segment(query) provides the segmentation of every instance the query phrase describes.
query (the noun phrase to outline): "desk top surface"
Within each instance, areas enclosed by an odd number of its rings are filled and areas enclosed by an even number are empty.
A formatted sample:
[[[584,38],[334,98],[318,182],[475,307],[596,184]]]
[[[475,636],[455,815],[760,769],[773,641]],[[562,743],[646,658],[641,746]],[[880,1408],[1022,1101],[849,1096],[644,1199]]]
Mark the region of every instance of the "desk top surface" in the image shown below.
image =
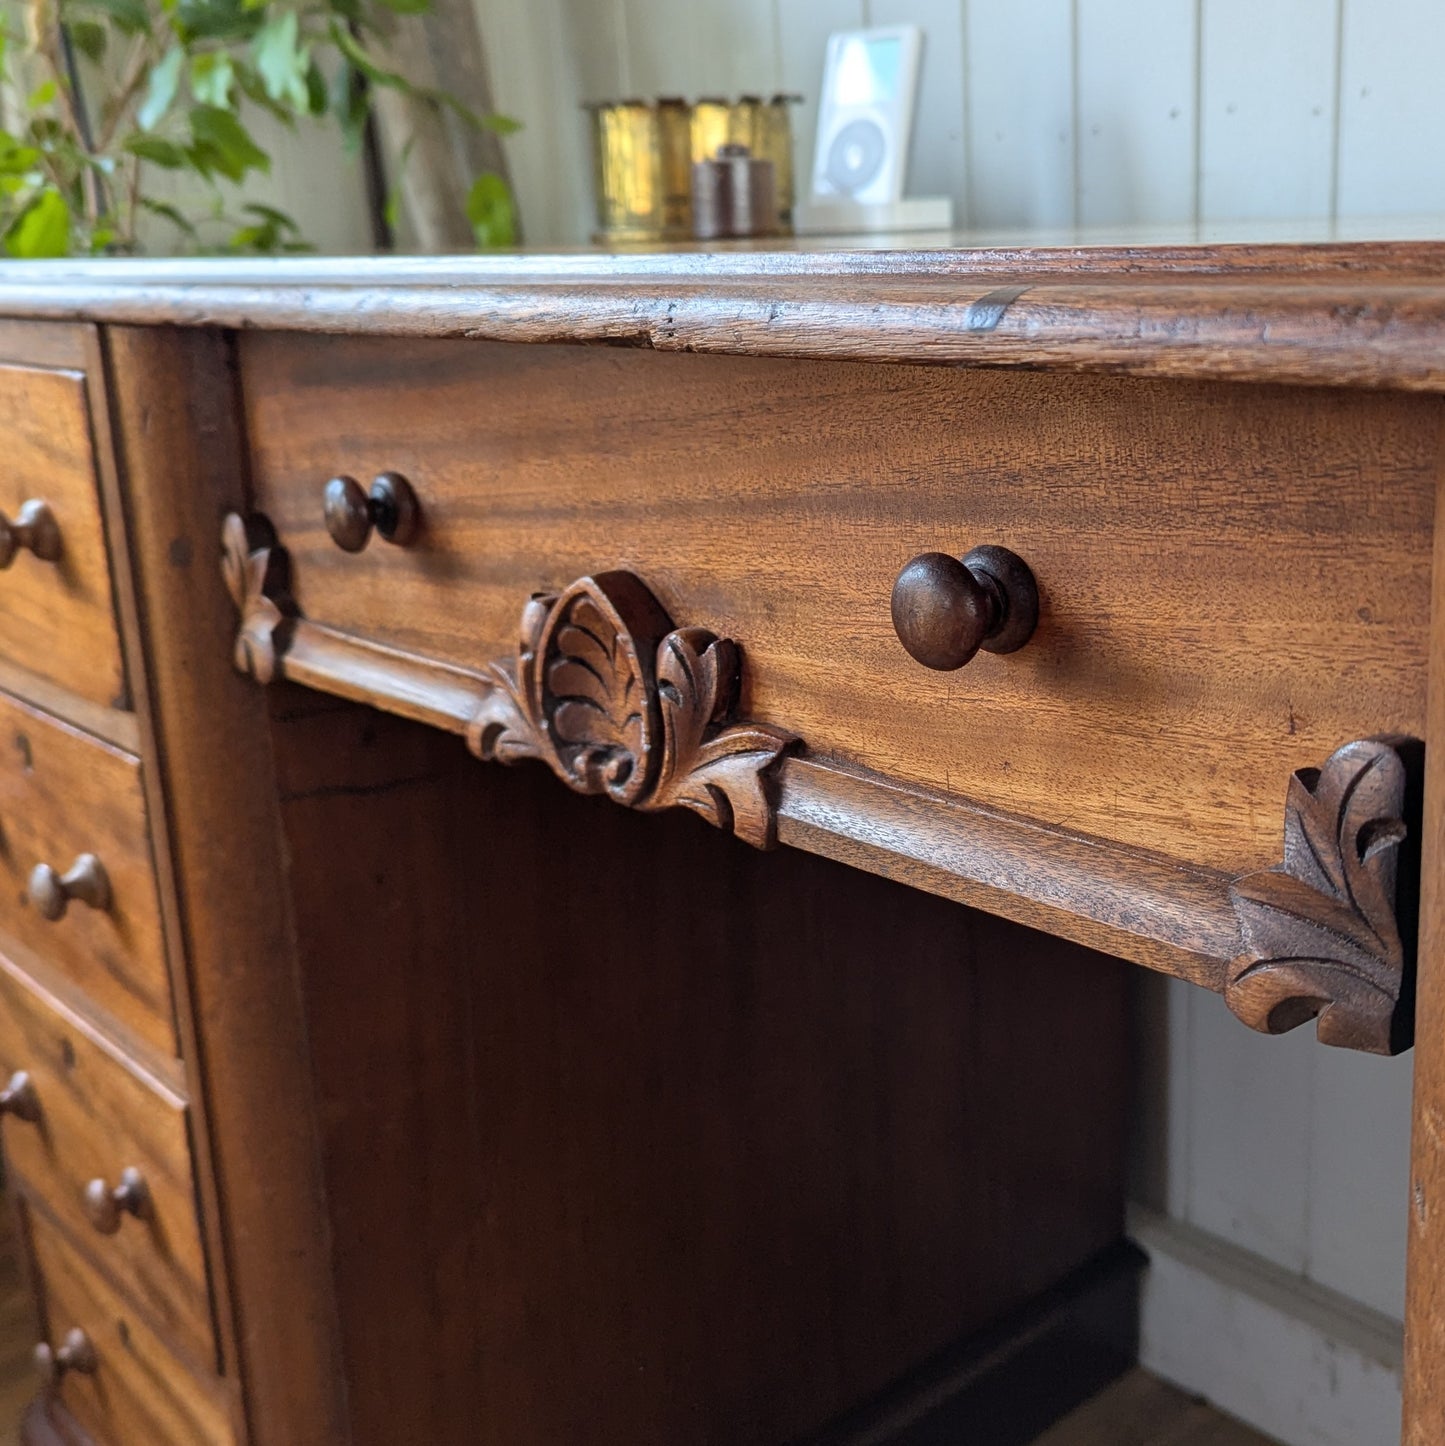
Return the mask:
[[[620,252],[601,249],[448,257],[100,260],[0,264],[0,316],[522,342],[611,344],[667,351],[1089,371],[1445,391],[1445,240],[1234,239],[1154,233],[1028,238],[1028,245],[971,236],[966,245],[841,247],[800,238],[743,246]]]

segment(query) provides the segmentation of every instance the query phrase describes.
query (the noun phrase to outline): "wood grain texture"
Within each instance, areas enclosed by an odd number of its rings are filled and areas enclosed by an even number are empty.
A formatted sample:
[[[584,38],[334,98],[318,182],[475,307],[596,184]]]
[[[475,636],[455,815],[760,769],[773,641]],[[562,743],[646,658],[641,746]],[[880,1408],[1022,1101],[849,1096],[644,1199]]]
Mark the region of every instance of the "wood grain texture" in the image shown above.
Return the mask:
[[[1445,1251],[1445,527],[1436,531],[1430,659],[1429,728],[1426,753],[1417,996],[1417,1046],[1415,1050],[1405,1331],[1403,1446],[1433,1446],[1445,1436]],[[1443,450],[1439,470],[1440,499],[1445,506],[1445,454]]]
[[[98,1365],[93,1375],[67,1374],[58,1390],[59,1399],[79,1424],[103,1446],[231,1446],[236,1439],[229,1425],[225,1393],[217,1381],[180,1364],[150,1325],[67,1240],[62,1231],[29,1202],[24,1214],[29,1251],[34,1263],[46,1340],[58,1342],[75,1326],[84,1330],[94,1345]]]
[[[270,690],[299,914],[355,1442],[770,1441],[820,1423],[925,1354],[1029,1297],[1118,1234],[1123,983],[1112,963],[792,850],[763,856],[677,812],[651,818],[568,793],[539,770],[478,768],[447,735],[362,710],[328,707],[286,687]]]
[[[38,499],[48,503],[60,533],[59,561],[47,562],[21,552],[0,576],[0,654],[92,702],[118,709],[127,706],[98,495],[85,384],[81,375],[0,364],[0,428],[7,441],[7,466],[0,492],[0,509],[13,524],[27,500]]]
[[[85,1239],[102,1268],[181,1352],[205,1369],[215,1369],[215,1347],[205,1261],[201,1243],[184,1099],[144,1073],[54,1000],[39,995],[6,960],[0,959],[0,1072],[27,1071],[41,1109],[37,1123],[9,1118],[2,1127],[8,1164],[76,1236]],[[139,1169],[149,1201],[141,1219],[129,1219],[109,1239],[94,1233],[86,1218],[85,1190],[94,1178],[116,1183],[125,1168]]]
[[[270,260],[263,271],[237,262],[66,262],[0,266],[0,311],[17,317],[540,342],[601,342],[659,350],[1072,370],[1439,390],[1445,381],[1438,339],[1445,320],[1445,246],[1431,241],[1290,246],[1146,246],[858,252],[790,251],[513,257],[349,262],[344,273],[317,261]]]
[[[1234,875],[1277,860],[1283,783],[1348,740],[1389,732],[1421,737],[1438,404],[1428,399],[695,357],[251,335],[241,340],[256,500],[291,553],[292,590],[305,618],[422,657],[473,670],[514,648],[517,599],[602,568],[625,567],[643,576],[669,614],[739,641],[748,659],[743,715],[804,737],[811,752],[1077,832]],[[959,674],[935,675],[907,658],[892,631],[888,595],[901,565],[923,548],[962,553],[981,541],[1013,548],[1038,578],[1044,613],[1029,647],[1007,658],[982,655]],[[363,475],[388,466],[405,472],[420,498],[425,528],[411,547],[342,555],[322,526],[321,487],[339,468]]]
[[[138,760],[20,703],[0,697],[0,929],[59,972],[100,1012],[126,1033],[159,1051],[175,1054],[176,1037]],[[75,903],[55,922],[43,918],[28,895],[30,875],[38,863],[48,863],[61,873],[86,852],[99,857],[112,888],[110,907],[102,910]]]
[[[225,1267],[237,1327],[235,1372],[245,1387],[248,1429],[256,1444],[344,1442],[343,1389],[305,1033],[295,969],[295,944],[263,696],[230,666],[234,611],[217,568],[216,541],[224,513],[245,505],[232,364],[224,337],[158,330],[113,330],[108,337],[112,410],[150,689],[148,715],[157,753],[154,769],[166,800],[166,834],[177,877],[176,915],[188,968],[186,984],[202,1048],[194,1061],[193,1092],[206,1114]]]

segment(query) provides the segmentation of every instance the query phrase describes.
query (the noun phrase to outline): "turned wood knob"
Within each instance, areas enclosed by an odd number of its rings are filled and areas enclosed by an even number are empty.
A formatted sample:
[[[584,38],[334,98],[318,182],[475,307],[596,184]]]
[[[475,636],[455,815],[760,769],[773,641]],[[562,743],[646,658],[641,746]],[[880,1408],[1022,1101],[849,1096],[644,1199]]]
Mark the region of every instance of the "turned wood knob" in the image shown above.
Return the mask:
[[[104,867],[95,855],[88,853],[79,856],[65,874],[61,875],[47,863],[38,863],[31,872],[29,886],[30,897],[38,913],[46,920],[57,921],[63,918],[71,901],[76,900],[98,910],[109,910],[112,898],[110,884]]]
[[[85,1210],[90,1223],[97,1232],[104,1235],[112,1235],[118,1231],[126,1214],[142,1219],[149,1206],[149,1192],[143,1177],[136,1168],[126,1168],[121,1174],[119,1183],[112,1188],[104,1179],[97,1178],[90,1181],[85,1190]]]
[[[995,653],[1009,653],[1025,645],[1036,628],[1039,607],[1037,586],[1031,570],[1017,555],[1001,547],[984,545],[971,550],[962,560],[940,552],[923,553],[907,563],[896,580],[891,597],[892,621],[898,638],[910,656],[923,665],[936,670],[954,670],[967,664],[980,648]]]
[[[364,493],[356,479],[345,475],[334,477],[326,484],[323,500],[324,514],[327,529],[334,542],[346,552],[358,552],[365,548],[374,527],[385,541],[405,547],[415,536],[419,521],[419,506],[410,484],[399,473],[385,472],[375,478],[368,493]]]
[[[24,1122],[37,1123],[40,1116],[39,1100],[31,1077],[24,1071],[16,1071],[11,1076],[6,1086],[0,1093],[0,1115],[9,1115]]]
[[[61,551],[61,538],[58,525],[48,504],[38,499],[29,499],[23,503],[14,521],[0,513],[0,569],[8,568],[19,550],[29,550],[37,559],[52,563],[58,561]]]
[[[94,1346],[85,1332],[77,1326],[68,1332],[62,1345],[56,1350],[44,1341],[37,1345],[33,1353],[34,1366],[44,1386],[53,1390],[67,1373],[91,1375],[96,1372],[98,1361]]]

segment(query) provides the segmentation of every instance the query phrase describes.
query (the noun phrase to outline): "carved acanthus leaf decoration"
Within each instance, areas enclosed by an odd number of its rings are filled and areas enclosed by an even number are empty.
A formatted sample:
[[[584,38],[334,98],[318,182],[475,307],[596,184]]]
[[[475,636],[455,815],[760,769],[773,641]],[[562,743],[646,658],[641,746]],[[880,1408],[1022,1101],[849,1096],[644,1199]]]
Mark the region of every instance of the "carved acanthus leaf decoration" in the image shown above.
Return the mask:
[[[233,659],[236,669],[268,684],[276,677],[278,656],[283,652],[296,615],[289,588],[289,556],[278,544],[269,522],[259,515],[246,518],[232,512],[224,520],[222,535],[222,569],[226,585],[242,617],[234,646]]]
[[[579,580],[559,595],[533,597],[524,610],[516,663],[492,663],[483,676],[490,689],[468,728],[468,746],[484,760],[540,759],[579,793],[607,793],[617,801],[642,810],[685,806],[760,848],[775,842],[775,809],[770,791],[772,766],[794,739],[771,726],[731,722],[739,691],[741,663],[736,645],[700,629],[676,629],[648,589],[630,573],[613,572]]]
[[[1389,1055],[1404,1046],[1409,1021],[1399,1018],[1411,941],[1403,937],[1397,907],[1402,847],[1406,842],[1407,764],[1390,740],[1362,740],[1340,747],[1320,769],[1299,770],[1289,782],[1282,864],[1235,879],[1230,890],[1241,933],[1241,950],[1232,963],[1224,997],[1233,1011],[1255,1029],[1278,1034],[1318,1015],[1317,1034],[1323,1042]]]

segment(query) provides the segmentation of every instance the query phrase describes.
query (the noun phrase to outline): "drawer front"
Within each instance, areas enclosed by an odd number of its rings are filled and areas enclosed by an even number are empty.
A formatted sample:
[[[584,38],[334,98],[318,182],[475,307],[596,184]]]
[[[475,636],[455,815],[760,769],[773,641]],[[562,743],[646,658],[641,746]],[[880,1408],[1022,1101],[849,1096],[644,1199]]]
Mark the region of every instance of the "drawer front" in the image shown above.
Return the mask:
[[[21,547],[0,577],[0,655],[92,701],[112,707],[128,707],[99,497],[85,381],[77,372],[0,366],[0,434],[5,438],[6,466],[0,488],[0,509],[13,524],[28,501],[46,503],[59,533],[59,556],[50,562]]]
[[[33,992],[4,961],[0,961],[0,1072],[6,1081],[24,1071],[36,1109],[20,1114],[8,1110],[0,1127],[10,1166],[77,1238],[85,1239],[97,1260],[174,1343],[196,1361],[214,1365],[215,1347],[184,1101],[115,1055],[69,1013]],[[96,1181],[112,1199],[108,1211],[86,1198]],[[117,1186],[130,1192],[117,1198]]]
[[[47,1344],[59,1350],[72,1330],[83,1330],[93,1352],[93,1368],[86,1372],[66,1370],[57,1388],[61,1401],[100,1446],[218,1446],[234,1441],[221,1388],[214,1378],[192,1372],[175,1358],[149,1324],[36,1208],[23,1211]]]
[[[1276,388],[432,341],[411,343],[256,335],[241,338],[256,498],[291,555],[291,584],[303,615],[320,623],[467,669],[513,657],[525,598],[608,568],[630,569],[652,588],[674,621],[737,639],[747,654],[742,716],[795,732],[810,751],[1031,818],[1235,874],[1279,859],[1285,788],[1293,769],[1317,765],[1344,742],[1388,732],[1423,735],[1433,498],[1441,410],[1438,399]],[[904,653],[890,621],[890,589],[910,556],[935,549],[959,556],[981,543],[1017,551],[1037,575],[1043,612],[1034,639],[1009,657],[982,652],[958,672],[930,672]],[[337,472],[369,480],[387,469],[410,479],[423,515],[415,541],[343,552],[323,527],[322,487]]]
[[[139,763],[135,758],[0,694],[0,936],[8,935],[62,974],[93,1003],[140,1038],[171,1054],[177,1047]],[[33,871],[44,863],[62,877],[86,854],[95,856],[105,876],[109,897],[106,907],[94,907],[76,898],[58,919],[45,918],[30,891]]]

